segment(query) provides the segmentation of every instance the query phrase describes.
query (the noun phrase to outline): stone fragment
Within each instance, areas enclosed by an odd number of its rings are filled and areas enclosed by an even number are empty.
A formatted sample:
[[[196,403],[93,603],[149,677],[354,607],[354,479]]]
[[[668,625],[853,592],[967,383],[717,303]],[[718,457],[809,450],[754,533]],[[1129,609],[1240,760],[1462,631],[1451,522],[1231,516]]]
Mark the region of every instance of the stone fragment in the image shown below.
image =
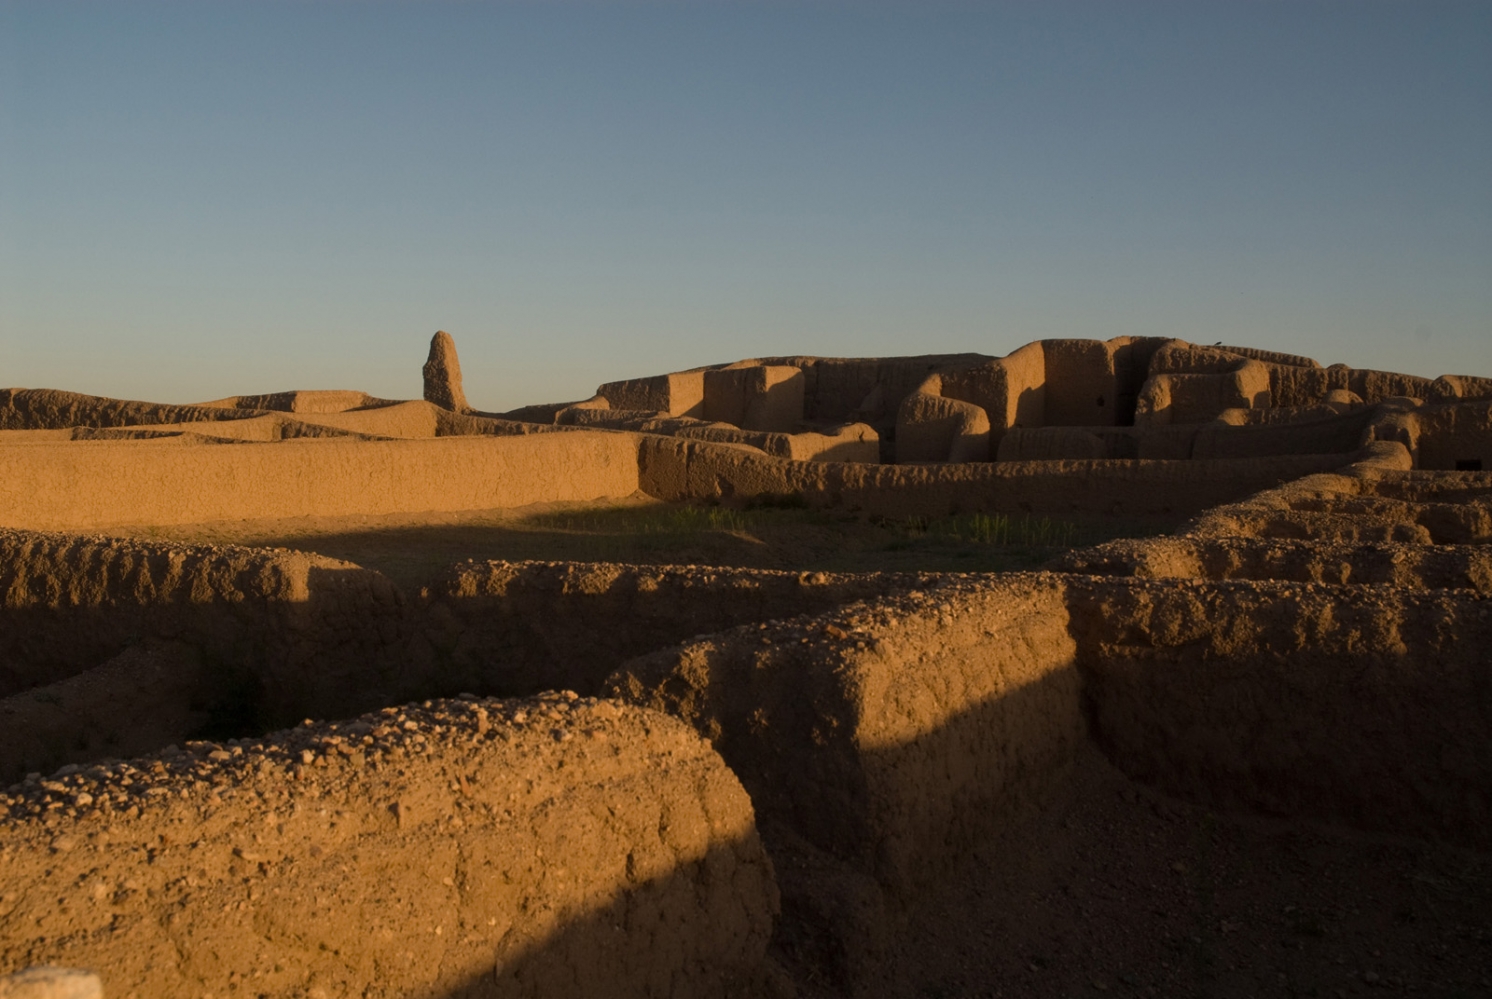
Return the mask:
[[[29,968],[14,974],[0,977],[0,999],[103,999],[102,983],[97,975],[88,971],[64,968],[40,966]]]

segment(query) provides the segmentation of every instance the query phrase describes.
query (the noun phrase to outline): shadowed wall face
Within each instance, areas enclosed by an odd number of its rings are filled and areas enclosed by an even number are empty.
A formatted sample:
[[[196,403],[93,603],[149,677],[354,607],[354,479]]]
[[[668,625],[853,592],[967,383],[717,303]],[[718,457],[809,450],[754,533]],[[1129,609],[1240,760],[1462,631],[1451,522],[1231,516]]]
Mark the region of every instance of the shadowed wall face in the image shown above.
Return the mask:
[[[1447,839],[1480,849],[1488,848],[1492,779],[1485,648],[1492,639],[1492,602],[1468,590],[1406,591],[1354,586],[1307,586],[1291,583],[1074,582],[1068,592],[1086,699],[1091,708],[1095,735],[1118,767],[1144,781],[1216,806],[1345,822],[1360,828]]]
[[[1083,735],[1077,681],[1060,584],[1050,579],[1004,581],[982,589],[950,582],[923,592],[848,607],[818,618],[741,628],[632,660],[607,681],[614,694],[679,715],[712,739],[752,793],[759,812],[881,881],[895,895],[906,895],[920,881],[950,869],[981,836],[1039,797],[1066,765]]]

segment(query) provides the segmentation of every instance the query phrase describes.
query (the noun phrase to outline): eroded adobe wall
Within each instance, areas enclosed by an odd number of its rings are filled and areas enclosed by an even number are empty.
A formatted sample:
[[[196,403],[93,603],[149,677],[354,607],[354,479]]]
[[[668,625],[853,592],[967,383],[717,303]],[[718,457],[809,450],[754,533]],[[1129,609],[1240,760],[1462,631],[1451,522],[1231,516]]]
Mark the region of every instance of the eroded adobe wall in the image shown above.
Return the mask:
[[[1369,426],[1378,416],[1373,410],[1365,408],[1347,413],[1326,410],[1310,419],[1288,422],[1237,425],[1219,422],[1139,427],[1062,427],[1012,428],[1004,433],[997,452],[1000,461],[1137,458],[1168,460],[1255,458],[1287,455],[1347,454],[1363,447]]]
[[[846,607],[815,618],[735,629],[632,660],[608,681],[614,694],[675,714],[712,739],[752,794],[767,830],[777,823],[872,875],[893,894],[957,857],[971,823],[1002,821],[1019,811],[1019,800],[1059,772],[1085,723],[1113,763],[1143,782],[1217,807],[1323,820],[1487,848],[1492,808],[1492,675],[1485,652],[1492,637],[1492,599],[1473,590],[1412,590],[1392,586],[1101,578],[1056,574],[1011,575],[950,581],[913,595]]]
[[[426,638],[442,657],[441,683],[486,693],[513,694],[560,688],[595,694],[611,672],[633,656],[749,622],[795,617],[928,584],[941,577],[927,574],[846,574],[684,566],[644,566],[598,563],[470,562],[456,565],[428,588],[420,606]]]
[[[712,997],[761,995],[762,962],[778,902],[774,878],[755,831],[751,804],[735,777],[701,739],[675,720],[633,707],[555,696],[535,701],[435,702],[385,710],[347,723],[299,728],[243,744],[193,746],[188,752],[95,767],[0,794],[0,864],[5,886],[0,923],[0,967],[48,963],[99,970],[108,994],[192,998],[248,988],[257,995],[445,996],[655,995]]]
[[[1189,578],[1219,580],[1275,580],[1336,584],[1378,584],[1409,589],[1469,588],[1492,596],[1492,550],[1483,545],[1421,545],[1389,542],[1356,544],[1234,537],[1177,537],[1126,539],[1068,553],[1050,565],[1053,569],[1081,574],[1152,578]]]
[[[3,777],[118,752],[129,740],[147,737],[128,717],[115,716],[111,725],[96,724],[111,704],[155,703],[149,731],[176,740],[203,724],[262,728],[297,717],[346,715],[400,698],[428,681],[428,659],[411,640],[403,597],[382,574],[326,557],[293,551],[141,542],[130,540],[0,531],[0,697],[0,714],[8,723]],[[153,694],[141,691],[142,677],[157,684]]]
[[[1170,342],[1162,338],[1146,337],[1121,337],[1105,341],[1078,339],[1047,339],[1038,342],[1044,355],[1045,403],[1040,425],[1090,427],[1132,424],[1140,391],[1146,378],[1152,356]]]
[[[1398,443],[1380,442],[1363,450],[1365,458],[1334,473],[1311,475],[1204,512],[1188,525],[1184,533],[1202,537],[1245,537],[1339,543],[1398,542],[1416,544],[1482,544],[1492,540],[1492,473],[1464,473],[1457,475],[1411,470],[1408,450]]]
[[[671,416],[704,417],[705,405],[704,368],[683,372],[605,383],[598,388],[597,395],[606,399],[612,408],[659,412]]]
[[[1416,467],[1431,470],[1449,470],[1478,467],[1483,471],[1492,471],[1492,403],[1467,404],[1426,407],[1414,413],[1416,428]]]
[[[416,400],[354,410],[322,413],[298,413],[297,418],[304,422],[372,436],[403,438],[427,438],[437,436],[440,428],[440,413],[446,412],[426,401]]]
[[[921,880],[950,870],[973,844],[1043,796],[1064,771],[1084,735],[1062,587],[1050,577],[1000,577],[979,585],[954,579],[920,592],[845,607],[816,618],[741,627],[628,661],[607,682],[613,695],[680,716],[711,739],[749,791],[766,827],[779,826],[876,878],[895,898],[910,895]]]
[[[232,397],[199,404],[200,406],[257,410],[267,410],[299,414],[336,414],[364,408],[393,405],[392,400],[383,400],[355,390],[292,390],[275,393]]]
[[[145,638],[103,663],[42,687],[34,687],[0,699],[0,784],[17,780],[29,773],[50,773],[64,765],[151,753],[207,730],[246,723],[247,706],[238,703],[236,684],[222,682],[221,670],[208,667],[200,650],[184,643]]]
[[[955,354],[876,358],[828,358],[799,356],[763,358],[756,363],[799,367],[804,373],[804,417],[809,420],[833,423],[862,421],[882,429],[892,426],[901,400],[913,391],[934,371],[975,364],[990,358],[979,354]]]
[[[977,405],[943,395],[942,375],[931,375],[918,389],[903,399],[897,412],[895,438],[895,455],[898,464],[989,461],[992,427],[984,409]]]
[[[0,430],[35,430],[80,427],[114,427],[242,419],[250,415],[259,415],[258,411],[203,405],[180,406],[93,396],[57,390],[12,388],[0,390]]]
[[[1235,458],[1303,454],[1328,454],[1354,452],[1366,444],[1365,435],[1376,414],[1369,408],[1299,423],[1234,426],[1217,423],[1207,424],[1197,428],[1191,451],[1192,458]]]
[[[279,647],[284,655],[292,645],[311,644],[329,653],[333,640],[346,634],[350,656],[370,653],[394,635],[352,635],[354,621],[400,607],[403,598],[381,574],[332,558],[290,550],[191,545],[21,531],[0,531],[0,613],[7,625],[0,633],[0,693],[7,694],[60,680],[105,661],[135,642],[149,638],[187,641],[211,658],[229,661],[245,660]]]
[[[1002,358],[984,359],[978,364],[951,366],[940,374],[940,392],[946,397],[977,406],[985,412],[990,428],[990,455],[995,455],[1005,432],[1011,428],[1041,426],[1045,419],[1047,384],[1044,349],[1039,341],[1021,347]]]
[[[1345,822],[1356,827],[1450,840],[1486,850],[1492,840],[1492,674],[1485,651],[1492,640],[1492,600],[1469,590],[1411,591],[1385,586],[1325,586],[1280,582],[1085,581],[1075,576],[1068,585],[1070,614],[1094,733],[1113,761],[1137,779],[1215,806]]]
[[[94,758],[152,751],[204,730],[252,732],[301,717],[335,717],[399,699],[470,691],[510,696],[561,688],[593,693],[609,673],[629,657],[748,621],[791,617],[925,584],[936,577],[917,574],[840,574],[572,563],[462,563],[409,600],[378,572],[300,552],[9,532],[0,535],[0,582],[7,599],[0,620],[0,780]]]
[[[1314,472],[1342,466],[1349,455],[1312,455],[1202,461],[1089,460],[896,466],[787,461],[702,442],[646,436],[641,439],[639,460],[640,488],[648,494],[669,501],[742,499],[762,495],[800,494],[811,506],[837,506],[885,516],[942,515],[954,512],[1003,512],[1164,514],[1196,512]]]
[[[43,530],[87,530],[107,525],[149,526],[238,519],[492,509],[548,501],[609,499],[630,496],[638,487],[636,438],[626,434],[570,432],[506,437],[474,437],[389,441],[298,440],[266,444],[250,443],[195,446],[147,441],[106,441],[0,446],[0,525]]]

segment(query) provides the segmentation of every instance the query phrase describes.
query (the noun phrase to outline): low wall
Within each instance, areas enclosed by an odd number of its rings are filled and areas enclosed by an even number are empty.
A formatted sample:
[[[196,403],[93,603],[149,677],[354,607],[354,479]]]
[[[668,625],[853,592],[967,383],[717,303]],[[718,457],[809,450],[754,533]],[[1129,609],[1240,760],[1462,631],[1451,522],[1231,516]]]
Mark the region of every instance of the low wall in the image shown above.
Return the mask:
[[[697,426],[669,426],[658,420],[649,420],[637,427],[640,431],[716,443],[745,444],[771,456],[806,461],[831,461],[876,463],[880,461],[880,439],[875,430],[866,424],[850,424],[837,428],[831,433],[806,432],[798,433],[772,433],[761,431],[749,431],[723,424],[701,424]]]
[[[57,390],[13,388],[0,390],[0,430],[35,430],[80,427],[119,427],[133,425],[168,424],[203,421],[236,420],[268,412],[225,408],[208,405],[171,405],[129,400],[120,400]]]
[[[1492,403],[1467,404],[1427,407],[1412,414],[1417,427],[1416,468],[1434,470],[1476,469],[1483,471],[1492,471]]]
[[[1382,584],[1411,589],[1471,588],[1492,595],[1492,551],[1481,545],[1430,545],[1383,542],[1360,544],[1232,537],[1193,538],[1183,536],[1112,542],[1062,555],[1051,567],[1064,572],[1146,578],[1246,579],[1338,584]]]
[[[1492,843],[1492,675],[1485,650],[1492,644],[1492,601],[1469,591],[1416,592],[1376,586],[1318,586],[1279,582],[1100,581],[1069,577],[1068,603],[1094,734],[1115,764],[1137,779],[1215,806],[1344,822],[1357,827],[1448,840],[1486,850]]]
[[[1234,536],[1339,543],[1485,544],[1492,539],[1492,490],[1492,473],[1464,473],[1455,477],[1409,470],[1409,451],[1400,443],[1379,441],[1359,452],[1359,459],[1331,474],[1310,475],[1235,503],[1208,510],[1188,525],[1184,533],[1201,537]]]
[[[1315,455],[1266,458],[1190,461],[1091,460],[900,466],[787,461],[695,441],[644,436],[640,445],[640,488],[648,494],[669,501],[743,499],[760,495],[800,494],[811,506],[837,506],[883,516],[942,515],[956,512],[1077,513],[1153,515],[1194,513],[1312,473],[1344,465],[1351,455]]]
[[[149,441],[109,441],[0,445],[0,525],[45,530],[87,530],[107,525],[149,526],[238,519],[473,510],[520,506],[538,502],[622,498],[638,489],[636,438],[627,434],[571,432],[518,436],[389,441],[297,440],[283,442],[199,445]]]
[[[634,659],[607,680],[611,694],[682,717],[711,739],[751,794],[764,824],[778,824],[878,879],[896,898],[909,899],[924,880],[950,871],[984,836],[1042,797],[1067,766],[1084,733],[1062,589],[1053,577],[1003,577],[979,585],[954,581],[924,591],[846,607],[817,618],[747,626]]]
[[[790,618],[927,584],[941,577],[907,573],[833,574],[687,566],[642,566],[596,563],[472,562],[457,565],[430,587],[422,606],[425,634],[442,658],[442,683],[448,688],[508,695],[560,688],[596,693],[610,673],[631,657],[749,622]]]
[[[245,744],[192,746],[190,751],[31,782],[0,796],[5,918],[0,921],[0,968],[45,963],[98,970],[107,994],[199,999],[203,994],[350,995],[380,998],[477,994],[500,997],[663,995],[682,998],[761,995],[762,963],[778,902],[772,869],[757,839],[750,800],[716,754],[679,722],[637,708],[554,697],[528,702],[437,702],[388,709],[349,723],[299,728]]]
[[[297,413],[297,419],[303,422],[369,435],[402,438],[426,438],[438,436],[440,426],[442,409],[422,399],[342,412],[326,413]]]
[[[1374,416],[1373,409],[1365,408],[1349,413],[1300,423],[1233,426],[1222,424],[1206,424],[1199,427],[1193,441],[1191,457],[1196,459],[1261,457],[1285,455],[1348,453],[1357,451],[1364,443],[1364,435]]]
[[[300,717],[345,715],[406,697],[427,681],[430,658],[411,638],[402,597],[385,576],[326,557],[294,551],[169,544],[0,530],[0,722],[8,726],[10,751],[0,755],[0,779],[69,762],[164,745],[205,725],[259,730]],[[138,725],[124,713],[132,702],[149,706],[149,723]],[[141,676],[154,685],[141,695]]]
[[[105,663],[57,682],[0,698],[0,784],[17,780],[29,773],[48,773],[68,764],[151,753],[220,726],[227,714],[235,724],[246,720],[239,704],[224,704],[238,692],[232,683],[224,683],[220,669],[209,668],[199,650],[183,643],[148,640],[132,645]]]
[[[1312,419],[1291,423],[1234,425],[1217,422],[1212,423],[1114,427],[1070,427],[1054,426],[1008,429],[1001,441],[996,457],[1002,461],[1063,460],[1094,458],[1143,458],[1155,460],[1188,460],[1262,458],[1302,455],[1352,454],[1361,448],[1374,413],[1368,408],[1344,415],[1328,410]],[[1269,413],[1273,410],[1246,410],[1237,413]]]

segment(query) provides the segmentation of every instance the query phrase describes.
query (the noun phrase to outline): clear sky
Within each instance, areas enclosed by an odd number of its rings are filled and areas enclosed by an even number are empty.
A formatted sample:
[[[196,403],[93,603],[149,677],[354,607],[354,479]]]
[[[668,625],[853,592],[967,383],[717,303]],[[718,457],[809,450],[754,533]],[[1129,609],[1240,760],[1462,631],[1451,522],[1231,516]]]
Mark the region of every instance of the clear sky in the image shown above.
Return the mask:
[[[1492,374],[1492,2],[844,3],[51,3],[0,3],[0,383],[175,402],[294,388],[356,388],[391,397],[417,397],[428,338],[439,327],[455,335],[472,404],[491,409],[587,396],[600,381],[768,354],[878,355],[971,350],[1000,355],[1036,337],[1152,334],[1249,344],[1394,371]]]

